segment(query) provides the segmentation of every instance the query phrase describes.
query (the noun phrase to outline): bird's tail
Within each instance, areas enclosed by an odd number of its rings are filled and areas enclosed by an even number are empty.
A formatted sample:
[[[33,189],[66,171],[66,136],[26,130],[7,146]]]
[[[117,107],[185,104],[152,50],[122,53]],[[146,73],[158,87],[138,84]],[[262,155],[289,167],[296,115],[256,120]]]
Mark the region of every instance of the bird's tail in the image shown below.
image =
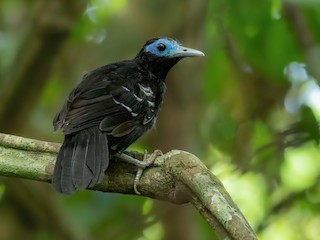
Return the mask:
[[[73,134],[66,135],[62,146],[57,157],[52,183],[56,191],[66,194],[71,194],[75,191],[85,189],[94,185],[102,181],[104,173],[108,166],[109,162],[108,140],[106,134],[100,131],[98,127],[92,127]]]

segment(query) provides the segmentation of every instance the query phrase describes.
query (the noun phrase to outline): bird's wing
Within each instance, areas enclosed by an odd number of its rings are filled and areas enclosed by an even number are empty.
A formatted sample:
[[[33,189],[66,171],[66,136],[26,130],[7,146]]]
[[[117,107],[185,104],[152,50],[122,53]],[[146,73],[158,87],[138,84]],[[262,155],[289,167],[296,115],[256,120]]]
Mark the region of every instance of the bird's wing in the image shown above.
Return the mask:
[[[154,95],[147,95],[142,91],[139,83],[135,84],[130,84],[130,82],[126,82],[126,85],[122,84],[121,86],[113,86],[110,84],[107,89],[111,94],[113,102],[118,106],[118,112],[113,114],[109,114],[104,117],[100,124],[100,129],[109,133],[115,137],[121,137],[128,134],[137,128],[137,127],[146,125],[156,117],[156,114],[154,110]]]
[[[135,79],[131,79],[124,71],[119,71],[119,65],[115,68],[109,67],[103,72],[98,69],[84,76],[83,81],[70,94],[62,109],[56,116],[54,120],[55,129],[62,128],[65,135],[69,134],[94,126],[99,126],[100,130],[115,137],[121,137],[127,135],[138,127],[146,124],[155,118],[155,113],[150,107],[154,102],[154,96],[145,93],[141,87],[142,85],[136,84],[139,77],[134,75]],[[112,71],[116,69],[118,71]]]

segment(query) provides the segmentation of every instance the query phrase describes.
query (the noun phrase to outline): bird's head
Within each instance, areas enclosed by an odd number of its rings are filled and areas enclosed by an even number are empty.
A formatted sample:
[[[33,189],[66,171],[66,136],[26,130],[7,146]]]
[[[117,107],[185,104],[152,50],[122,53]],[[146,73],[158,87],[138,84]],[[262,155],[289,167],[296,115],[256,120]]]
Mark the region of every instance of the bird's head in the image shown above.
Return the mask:
[[[154,74],[160,78],[164,79],[168,71],[180,60],[185,57],[193,57],[204,56],[203,52],[190,48],[185,47],[181,45],[176,41],[172,39],[164,37],[160,37],[148,40],[138,54],[135,59],[136,60]]]

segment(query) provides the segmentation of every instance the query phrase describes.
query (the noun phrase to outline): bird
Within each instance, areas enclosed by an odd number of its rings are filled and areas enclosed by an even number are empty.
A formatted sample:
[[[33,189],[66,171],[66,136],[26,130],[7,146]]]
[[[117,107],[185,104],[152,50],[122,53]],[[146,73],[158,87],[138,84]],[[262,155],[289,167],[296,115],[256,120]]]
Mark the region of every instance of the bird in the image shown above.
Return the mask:
[[[116,156],[136,165],[142,169],[148,165],[125,154],[125,149],[134,142],[154,125],[161,106],[166,88],[165,79],[170,69],[183,58],[204,56],[203,52],[182,46],[178,41],[167,37],[156,37],[147,41],[135,57],[130,60],[124,60],[99,67],[84,74],[81,81],[70,93],[59,112],[55,116],[53,120],[54,131],[61,129],[64,135],[64,139],[56,159],[52,181],[53,188],[59,193],[70,195],[76,191],[91,188],[102,181],[111,159]]]

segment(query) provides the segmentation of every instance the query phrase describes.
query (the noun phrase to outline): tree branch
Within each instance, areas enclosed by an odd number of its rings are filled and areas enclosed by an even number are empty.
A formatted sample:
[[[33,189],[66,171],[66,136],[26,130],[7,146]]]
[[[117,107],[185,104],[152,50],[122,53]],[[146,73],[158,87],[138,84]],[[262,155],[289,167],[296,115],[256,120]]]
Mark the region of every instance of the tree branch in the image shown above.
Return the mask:
[[[139,190],[143,196],[179,204],[190,202],[200,213],[214,230],[219,239],[230,239],[245,240],[257,239],[253,231],[238,208],[232,200],[220,181],[213,175],[197,157],[187,152],[177,150],[173,150],[157,158],[154,166],[145,170],[139,184]],[[0,133],[0,175],[10,177],[17,177],[50,183],[56,157],[60,144],[40,141]],[[134,194],[133,185],[136,171],[136,167],[116,159],[111,162],[104,180],[101,184],[96,185],[92,190],[96,190],[106,192],[114,192],[126,194]],[[139,158],[142,154],[137,153],[132,153]]]

